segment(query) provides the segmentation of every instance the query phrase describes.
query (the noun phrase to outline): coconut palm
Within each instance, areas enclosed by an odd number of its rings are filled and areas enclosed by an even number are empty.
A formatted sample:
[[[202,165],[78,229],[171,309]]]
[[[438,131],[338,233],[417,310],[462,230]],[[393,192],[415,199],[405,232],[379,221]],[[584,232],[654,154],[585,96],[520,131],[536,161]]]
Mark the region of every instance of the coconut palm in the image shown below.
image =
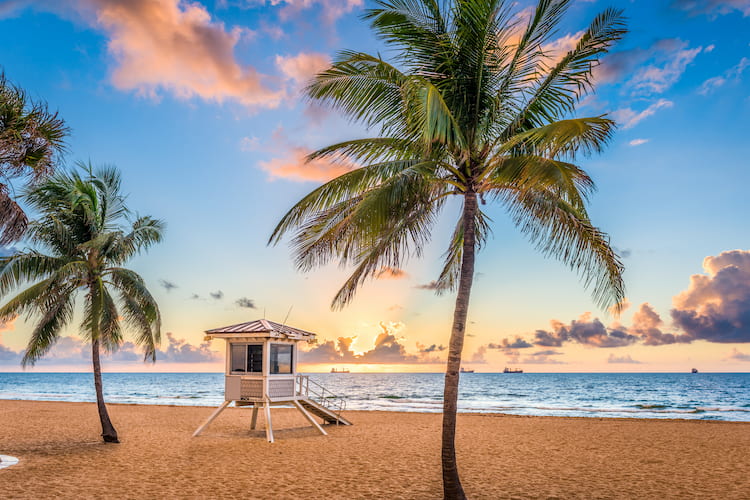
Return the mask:
[[[0,245],[6,245],[15,241],[22,237],[28,223],[27,215],[14,198],[14,190],[11,181],[19,178],[35,183],[54,172],[55,162],[65,149],[64,139],[69,130],[57,113],[51,113],[44,102],[36,102],[28,98],[23,90],[7,81],[4,74],[0,73],[0,178]]]
[[[154,361],[160,338],[160,314],[157,304],[138,274],[122,266],[132,257],[162,239],[163,223],[148,216],[140,217],[123,226],[129,212],[120,193],[121,181],[119,172],[114,168],[101,168],[94,175],[89,164],[88,173],[82,177],[78,172],[60,172],[26,192],[25,200],[40,216],[29,224],[27,238],[37,249],[24,251],[0,259],[0,296],[6,297],[12,290],[23,289],[0,307],[0,322],[23,314],[35,324],[22,360],[23,366],[32,365],[47,353],[73,319],[76,299],[81,291],[83,302],[83,315],[80,328],[80,335],[91,343],[94,381],[103,440],[107,442],[119,442],[103,400],[100,351],[113,352],[123,343],[122,322],[135,333],[134,341],[144,349],[145,359]]]
[[[363,14],[378,37],[393,51],[393,62],[361,52],[343,51],[328,69],[318,74],[306,90],[309,97],[370,128],[379,129],[378,137],[346,141],[320,149],[307,157],[360,166],[310,192],[281,219],[269,241],[275,244],[290,232],[297,267],[306,270],[335,261],[354,270],[332,301],[332,308],[340,308],[352,299],[358,287],[388,267],[401,267],[409,255],[420,255],[430,239],[430,231],[449,199],[459,199],[462,206],[436,287],[457,292],[445,379],[442,436],[442,465],[444,498],[464,498],[455,455],[455,432],[459,373],[476,253],[489,236],[491,222],[482,206],[491,201],[503,206],[516,226],[544,254],[558,258],[578,273],[600,307],[621,302],[624,294],[621,262],[604,233],[591,223],[585,206],[594,188],[592,180],[575,162],[580,155],[602,151],[616,125],[605,116],[574,118],[579,99],[592,89],[592,67],[625,32],[622,11],[607,9],[596,16],[572,49],[562,54],[553,54],[555,30],[571,2],[563,0],[541,0],[526,21],[501,0],[376,0],[377,6]]]

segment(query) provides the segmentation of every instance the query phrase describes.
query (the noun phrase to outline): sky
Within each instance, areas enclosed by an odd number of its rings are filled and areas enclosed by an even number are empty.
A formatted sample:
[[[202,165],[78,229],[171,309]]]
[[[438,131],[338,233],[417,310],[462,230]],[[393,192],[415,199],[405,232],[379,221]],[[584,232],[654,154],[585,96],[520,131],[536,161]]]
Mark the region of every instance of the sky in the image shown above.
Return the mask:
[[[0,66],[8,78],[59,112],[72,129],[64,164],[86,161],[119,166],[131,209],[166,221],[166,240],[129,264],[142,275],[161,307],[163,340],[156,364],[145,363],[132,342],[104,360],[105,371],[223,371],[224,341],[205,342],[203,331],[263,317],[318,333],[318,343],[306,347],[300,358],[304,371],[349,367],[352,371],[443,372],[455,296],[436,295],[429,285],[437,278],[458,205],[448,205],[424,255],[365,284],[344,311],[331,311],[330,302],[347,275],[335,265],[303,273],[296,271],[288,245],[266,246],[273,227],[298,198],[346,169],[320,161],[304,164],[304,155],[321,146],[373,134],[302,97],[301,87],[344,48],[391,56],[360,16],[371,4],[363,0],[0,0]],[[464,366],[485,373],[518,366],[528,372],[619,372],[750,371],[750,196],[748,122],[750,118],[750,0],[709,0],[611,1],[574,1],[550,49],[567,51],[597,13],[610,6],[624,9],[630,31],[594,71],[598,91],[582,100],[578,116],[610,115],[620,126],[605,152],[579,162],[598,184],[589,208],[593,223],[609,234],[626,267],[627,307],[619,317],[597,308],[575,274],[558,261],[543,258],[515,229],[501,206],[485,206],[493,222],[493,237],[478,256],[463,358]],[[74,323],[34,371],[86,371],[91,359]],[[22,317],[0,326],[0,371],[16,371],[34,323]],[[513,5],[521,18],[529,12],[530,1]]]

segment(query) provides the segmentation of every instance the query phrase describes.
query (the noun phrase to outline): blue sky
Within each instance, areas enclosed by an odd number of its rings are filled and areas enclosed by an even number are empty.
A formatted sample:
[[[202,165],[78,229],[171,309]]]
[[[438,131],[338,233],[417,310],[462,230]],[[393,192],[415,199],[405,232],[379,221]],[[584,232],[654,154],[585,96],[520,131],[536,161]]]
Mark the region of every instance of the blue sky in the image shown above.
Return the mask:
[[[174,0],[107,0],[51,1],[6,0],[0,4],[0,63],[8,78],[57,109],[72,129],[66,163],[82,160],[115,164],[122,170],[130,207],[168,222],[167,241],[131,264],[144,277],[162,306],[165,332],[172,332],[157,367],[129,363],[128,348],[110,365],[118,369],[216,369],[221,359],[202,343],[203,330],[265,316],[319,333],[320,343],[307,357],[322,369],[344,362],[361,362],[362,369],[441,371],[454,298],[418,288],[436,278],[453,214],[448,212],[423,260],[412,259],[399,276],[366,284],[351,307],[332,313],[327,306],[346,275],[334,266],[304,274],[296,272],[287,246],[265,246],[274,224],[298,198],[337,172],[327,164],[302,165],[301,158],[312,149],[344,139],[362,137],[368,132],[299,98],[302,83],[343,48],[388,54],[359,17],[368,4],[358,0],[233,0],[190,2]],[[566,50],[597,12],[611,6],[624,9],[630,32],[595,72],[598,90],[580,105],[579,115],[609,114],[621,124],[608,150],[581,163],[599,185],[589,213],[624,256],[629,307],[619,320],[596,308],[574,274],[559,263],[542,258],[515,230],[500,206],[487,209],[494,220],[494,237],[479,257],[464,359],[479,371],[494,371],[513,363],[532,371],[682,371],[694,366],[715,371],[747,371],[750,363],[750,292],[741,283],[750,276],[748,220],[750,80],[750,0],[574,2],[552,49]],[[17,359],[31,328],[20,319],[0,331],[0,370],[18,370]],[[78,367],[73,339],[53,352],[38,369]],[[716,257],[712,275],[702,266],[706,257]],[[514,7],[522,17],[530,4],[523,1]],[[674,338],[657,337],[650,328]],[[162,280],[177,286],[168,290]]]

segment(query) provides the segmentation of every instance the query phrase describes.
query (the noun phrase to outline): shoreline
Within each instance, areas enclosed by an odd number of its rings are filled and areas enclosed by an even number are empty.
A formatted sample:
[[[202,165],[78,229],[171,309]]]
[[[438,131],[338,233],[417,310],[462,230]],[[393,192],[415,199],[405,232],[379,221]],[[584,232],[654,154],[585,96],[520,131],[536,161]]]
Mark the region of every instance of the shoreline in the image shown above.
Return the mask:
[[[551,409],[557,411],[587,411],[592,415],[549,415],[504,413],[500,411],[484,411],[480,409],[464,409],[458,408],[458,415],[494,415],[525,418],[545,418],[602,419],[625,420],[663,421],[714,422],[725,423],[750,424],[750,416],[745,420],[726,420],[714,418],[686,417],[667,416],[661,417],[634,415],[640,411],[624,409],[584,409],[580,408],[568,409]],[[110,406],[160,407],[183,408],[195,408],[206,409],[217,408],[220,403],[210,405],[196,404],[145,403],[123,402],[110,402],[105,398],[105,405]],[[437,411],[423,411],[419,409],[400,410],[382,409],[350,409],[344,413],[357,412],[376,412],[400,414],[411,414],[442,415],[442,409]],[[55,400],[25,399],[12,399],[0,397],[0,405],[4,401],[39,403],[95,404],[95,400],[85,401]],[[606,413],[632,413],[634,416],[610,416]],[[683,411],[684,415],[699,415],[703,412],[689,411]],[[279,406],[279,408],[292,408],[292,406]],[[662,410],[666,413],[675,413],[674,411]],[[750,410],[738,410],[750,414]]]
[[[571,415],[540,415],[518,414],[488,411],[463,411],[459,408],[458,415],[497,416],[516,418],[565,419],[593,419],[635,421],[665,421],[706,422],[750,425],[750,419],[746,421],[711,419],[664,417],[647,417],[637,416],[629,417],[593,415],[589,416]],[[219,405],[206,405],[188,404],[184,405],[164,403],[133,403],[127,402],[123,403],[107,401],[105,396],[105,406],[143,407],[185,408],[206,409],[216,409]],[[378,413],[393,414],[442,415],[442,411],[428,411],[410,410],[406,411],[375,409],[352,409],[341,412],[346,414],[353,413]],[[48,400],[14,399],[0,398],[0,406],[4,401],[13,402],[88,405],[96,404],[96,400],[88,401]],[[286,409],[293,409],[292,406],[279,405],[273,408]],[[242,408],[231,405],[226,409]]]
[[[196,439],[190,435],[211,413],[210,407],[167,405],[108,404],[112,420],[120,435],[121,445],[101,444],[95,403],[0,400],[0,454],[18,457],[20,463],[0,471],[1,488],[7,498],[89,497],[110,498],[196,497],[235,498],[241,494],[256,498],[387,498],[424,499],[440,497],[440,414],[352,410],[344,413],[354,426],[326,426],[329,436],[320,436],[295,409],[272,408],[275,444],[264,440],[264,417],[260,415],[257,430],[249,431],[250,408],[228,408]],[[458,415],[456,446],[461,477],[469,498],[684,498],[688,497],[741,499],[750,491],[750,423],[707,420],[530,416],[462,413]]]

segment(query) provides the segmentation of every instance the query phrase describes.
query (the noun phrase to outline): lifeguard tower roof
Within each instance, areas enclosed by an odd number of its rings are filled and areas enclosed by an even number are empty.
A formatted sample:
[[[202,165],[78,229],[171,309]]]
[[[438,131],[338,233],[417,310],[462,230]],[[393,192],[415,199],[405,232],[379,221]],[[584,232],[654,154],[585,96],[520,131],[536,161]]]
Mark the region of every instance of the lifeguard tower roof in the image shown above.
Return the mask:
[[[295,340],[312,340],[316,337],[315,333],[310,332],[274,322],[266,319],[260,319],[252,321],[228,326],[204,331],[209,336],[215,336],[220,337],[231,336],[234,334],[264,334],[269,337],[283,337]]]

